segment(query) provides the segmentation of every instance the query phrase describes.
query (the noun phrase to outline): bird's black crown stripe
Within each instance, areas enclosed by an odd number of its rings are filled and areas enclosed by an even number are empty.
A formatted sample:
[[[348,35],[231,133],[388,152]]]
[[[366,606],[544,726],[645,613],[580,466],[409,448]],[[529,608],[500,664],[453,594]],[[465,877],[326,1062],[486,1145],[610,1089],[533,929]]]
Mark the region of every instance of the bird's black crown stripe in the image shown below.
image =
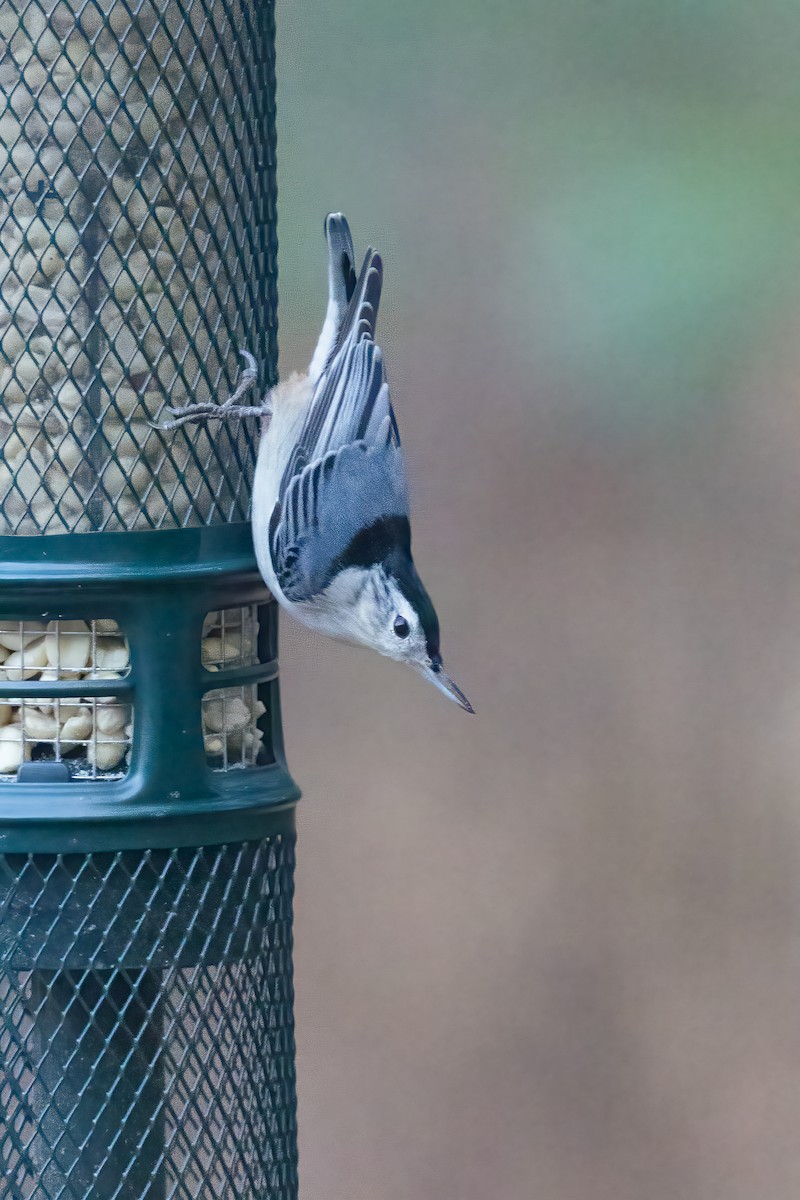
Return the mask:
[[[411,532],[408,517],[400,515],[384,516],[369,527],[360,531],[332,566],[331,577],[350,567],[368,569],[380,563],[397,584],[417,615],[426,640],[426,650],[432,660],[439,655],[440,632],[437,614],[415,568],[411,554]]]

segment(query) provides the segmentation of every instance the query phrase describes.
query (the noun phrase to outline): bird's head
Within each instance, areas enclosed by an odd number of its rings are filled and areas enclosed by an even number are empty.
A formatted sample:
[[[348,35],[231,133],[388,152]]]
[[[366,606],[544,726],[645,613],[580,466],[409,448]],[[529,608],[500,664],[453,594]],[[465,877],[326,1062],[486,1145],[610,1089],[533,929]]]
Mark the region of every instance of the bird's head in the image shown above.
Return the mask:
[[[444,669],[440,648],[439,621],[432,602],[420,579],[409,553],[405,551],[388,555],[383,561],[348,567],[339,574],[328,592],[329,612],[337,627],[328,626],[328,632],[376,650],[383,655],[413,667],[467,712],[475,712],[468,700]]]

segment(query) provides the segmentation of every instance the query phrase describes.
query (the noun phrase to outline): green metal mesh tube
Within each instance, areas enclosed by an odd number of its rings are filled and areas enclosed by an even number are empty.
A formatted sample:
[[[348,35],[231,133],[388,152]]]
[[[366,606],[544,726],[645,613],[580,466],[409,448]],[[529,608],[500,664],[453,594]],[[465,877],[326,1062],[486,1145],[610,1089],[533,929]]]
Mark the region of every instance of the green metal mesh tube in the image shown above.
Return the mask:
[[[0,976],[0,1104],[0,1168],[8,1200],[170,1200],[177,1197],[288,1200],[296,1196],[292,995],[290,967],[294,837],[285,833],[251,844],[173,851],[132,851],[89,855],[0,855],[3,972]]]
[[[0,0],[0,389],[5,403],[0,426],[0,534],[172,528],[247,518],[254,462],[254,440],[234,425],[208,432],[200,425],[166,438],[150,427],[165,405],[224,396],[236,382],[239,348],[249,348],[261,362],[275,362],[274,119],[273,5],[266,0]]]
[[[276,608],[257,574],[248,521],[256,431],[222,423],[163,435],[152,427],[165,406],[225,396],[236,384],[243,347],[264,364],[263,388],[273,382],[276,363],[274,0],[0,0],[0,747],[0,1167],[0,1200],[297,1200],[291,933],[296,789],[285,766],[278,697]],[[125,721],[113,752],[98,736],[116,708]],[[85,708],[84,750],[60,708]]]

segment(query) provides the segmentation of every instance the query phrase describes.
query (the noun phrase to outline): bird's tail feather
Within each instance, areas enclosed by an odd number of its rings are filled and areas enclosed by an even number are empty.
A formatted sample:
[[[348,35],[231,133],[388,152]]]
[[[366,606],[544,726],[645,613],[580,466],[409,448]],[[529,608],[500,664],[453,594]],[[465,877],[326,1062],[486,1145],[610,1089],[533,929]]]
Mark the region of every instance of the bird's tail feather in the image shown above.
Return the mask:
[[[354,247],[348,222],[342,213],[330,213],[325,219],[325,232],[328,248],[329,303],[334,302],[342,316],[349,302],[356,284]]]
[[[328,304],[322,330],[309,369],[311,381],[316,382],[328,364],[338,342],[342,323],[345,318],[356,284],[354,248],[348,222],[342,213],[329,213],[325,220],[325,232],[328,248]]]
[[[366,338],[371,341],[375,341],[375,328],[382,289],[383,269],[381,256],[371,248],[369,248],[340,326],[333,350],[333,355],[350,339],[357,341]]]

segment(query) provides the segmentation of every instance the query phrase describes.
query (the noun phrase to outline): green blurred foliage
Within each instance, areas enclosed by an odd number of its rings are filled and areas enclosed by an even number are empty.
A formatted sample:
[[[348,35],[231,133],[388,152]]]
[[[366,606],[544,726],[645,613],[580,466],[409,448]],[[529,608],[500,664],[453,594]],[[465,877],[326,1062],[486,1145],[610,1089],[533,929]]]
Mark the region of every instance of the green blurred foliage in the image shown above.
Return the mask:
[[[747,361],[758,354],[792,292],[799,256],[795,203],[800,177],[796,124],[800,94],[800,6],[788,0],[669,0],[506,0],[493,4],[412,1],[402,4],[292,2],[279,6],[279,137],[284,328],[310,339],[322,307],[308,304],[322,286],[319,234],[324,210],[340,206],[386,250],[396,250],[389,311],[402,324],[451,304],[452,264],[474,258],[474,274],[465,268],[464,286],[483,290],[476,303],[488,345],[500,352],[510,380],[531,380],[527,411],[555,407],[563,419],[618,438],[684,426],[728,400]]]

